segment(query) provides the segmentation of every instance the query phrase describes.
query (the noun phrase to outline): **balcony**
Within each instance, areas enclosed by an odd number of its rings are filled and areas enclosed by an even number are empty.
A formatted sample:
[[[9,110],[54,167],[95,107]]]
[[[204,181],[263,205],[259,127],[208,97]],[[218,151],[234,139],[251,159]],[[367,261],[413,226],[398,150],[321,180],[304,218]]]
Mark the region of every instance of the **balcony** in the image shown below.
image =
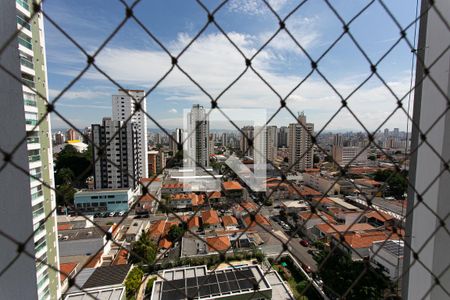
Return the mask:
[[[18,36],[18,43],[28,49],[31,50],[33,49],[31,41],[28,41],[24,38],[20,36]]]
[[[26,124],[29,125],[33,125],[33,126],[38,124],[38,120],[32,119],[26,119]]]
[[[36,155],[32,155],[28,156],[28,160],[30,163],[33,162],[40,161],[40,155],[38,154]]]
[[[34,144],[39,143],[39,137],[27,137],[27,144]]]
[[[37,102],[36,101],[32,99],[28,99],[24,98],[24,104],[28,106],[36,107],[37,106]]]
[[[24,57],[21,57],[20,60],[22,66],[32,69],[34,69],[34,65],[32,61],[29,60]]]
[[[30,8],[28,2],[24,0],[16,0],[16,3],[20,5],[22,7],[28,11],[30,11]]]
[[[22,79],[23,84],[27,86],[27,87],[34,88],[35,88],[35,82],[31,80],[23,78]]]
[[[31,31],[31,27],[30,23],[29,23],[21,17],[20,16],[16,16],[17,24],[21,25],[24,28],[29,29],[27,30]]]

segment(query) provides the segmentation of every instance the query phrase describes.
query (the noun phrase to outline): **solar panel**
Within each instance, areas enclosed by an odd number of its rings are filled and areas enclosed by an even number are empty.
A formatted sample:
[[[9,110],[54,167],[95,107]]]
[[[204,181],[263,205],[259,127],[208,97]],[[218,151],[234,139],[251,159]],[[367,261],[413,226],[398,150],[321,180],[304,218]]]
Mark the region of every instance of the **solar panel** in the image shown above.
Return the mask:
[[[186,284],[185,285],[185,280],[183,279],[177,279],[179,280],[175,280],[171,281],[171,287],[174,289],[184,289],[184,288]]]
[[[225,274],[223,273],[218,273],[217,276],[219,282],[226,282],[227,280],[227,278]]]
[[[191,278],[187,278],[186,281],[186,286],[190,287],[197,286],[197,278],[193,277]]]
[[[226,282],[221,282],[219,283],[221,292],[223,293],[227,293],[230,292],[230,288],[228,282],[224,281]]]
[[[211,292],[210,291],[209,285],[207,285],[199,287],[199,293],[200,297],[210,295]]]
[[[234,280],[236,280],[234,273],[235,272],[230,271],[228,272],[226,272],[226,276],[229,281]]]
[[[230,281],[228,282],[230,286],[230,290],[234,292],[237,291],[241,290],[240,289],[238,285],[237,281],[233,280],[235,281]]]
[[[186,298],[184,294],[180,291],[176,290],[170,290],[172,291],[167,291],[162,293],[162,295],[161,300],[181,300]]]
[[[215,284],[213,284],[209,285],[211,292],[212,295],[218,294],[220,293],[219,286],[216,282]]]
[[[242,280],[239,280],[238,283],[240,287],[240,289],[244,290],[247,289],[253,289],[253,281],[246,279]]]
[[[191,287],[187,288],[187,294],[188,298],[193,298],[197,296],[199,292],[198,287]]]

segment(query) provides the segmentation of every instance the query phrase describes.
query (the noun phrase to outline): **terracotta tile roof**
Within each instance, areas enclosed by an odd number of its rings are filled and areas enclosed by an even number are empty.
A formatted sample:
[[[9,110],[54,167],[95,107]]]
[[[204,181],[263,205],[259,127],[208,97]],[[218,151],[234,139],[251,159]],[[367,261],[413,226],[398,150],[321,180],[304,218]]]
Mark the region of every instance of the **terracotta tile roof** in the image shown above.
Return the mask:
[[[182,183],[166,183],[168,184],[164,184],[163,183],[162,188],[169,189],[182,188],[187,187],[185,188],[190,187],[191,187],[191,185]]]
[[[297,186],[294,192],[297,193],[302,196],[320,196],[321,194],[320,192],[314,189],[307,186],[302,185],[299,189]]]
[[[336,225],[330,226],[330,225],[326,223],[324,224],[319,224],[315,226],[322,232],[326,234],[332,234],[337,232],[341,233],[348,232],[357,232],[364,231],[373,230],[376,228],[371,225],[367,223],[362,223],[350,224],[346,225],[344,224],[340,225]]]
[[[69,276],[71,272],[75,269],[78,264],[79,263],[73,262],[70,262],[66,263],[60,263],[59,268],[60,272],[61,270],[60,277],[60,282],[63,282],[67,277],[68,274]]]
[[[153,195],[149,194],[147,194],[143,195],[141,198],[140,196],[139,202],[152,202],[156,199],[155,198]]]
[[[204,202],[204,195],[198,195],[194,193],[190,193],[186,194],[182,193],[180,193],[176,194],[170,195],[170,200],[172,201],[185,200],[190,199],[193,206],[198,206],[203,204]]]
[[[318,168],[306,168],[304,171],[304,172],[309,173],[320,172],[320,169]]]
[[[218,216],[217,211],[213,210],[209,210],[207,211],[202,211],[202,220],[203,224],[207,224],[211,225],[220,224],[220,220]]]
[[[256,204],[252,203],[253,202],[249,202],[245,201],[247,202],[243,202],[239,204],[237,204],[235,205],[235,209],[238,211],[244,211],[244,208],[250,212],[257,210],[257,208]]]
[[[370,186],[377,187],[381,186],[382,183],[374,180],[372,179],[363,178],[361,179],[356,179],[353,181],[357,184],[363,185],[366,186]]]
[[[372,244],[374,242],[379,241],[383,241],[387,239],[394,239],[399,238],[395,234],[389,237],[389,235],[382,231],[374,231],[376,232],[360,233],[349,233],[344,235],[344,238],[348,245],[354,249],[365,248],[369,248]]]
[[[208,237],[207,236],[206,241],[208,245],[208,248],[210,252],[217,251],[226,251],[231,245],[230,240],[228,236],[219,236],[215,237]]]
[[[160,240],[159,244],[159,248],[164,249],[168,249],[172,246],[172,242],[167,239],[168,238],[164,238]]]
[[[102,259],[103,251],[101,251],[91,259],[90,260],[87,265],[84,266],[84,268],[96,268],[101,260]]]
[[[167,221],[165,224],[164,230],[164,234],[167,234],[172,226],[177,226],[181,223],[180,222],[178,219],[176,220]]]
[[[213,191],[215,192],[209,193],[205,196],[210,199],[217,199],[222,197],[222,196],[221,192],[217,191]]]
[[[224,226],[229,226],[238,225],[237,219],[233,216],[227,215],[222,217],[222,221]]]
[[[148,233],[151,238],[157,240],[164,234],[165,224],[166,226],[166,220],[158,220],[150,226],[150,229]]]
[[[69,230],[73,228],[73,224],[58,224],[57,229],[58,231]]]
[[[315,197],[311,199],[313,200],[312,201],[316,203],[318,203],[320,200],[320,205],[331,204],[332,204],[336,203],[327,197]]]
[[[364,215],[368,218],[374,218],[382,222],[388,221],[393,219],[393,217],[383,212],[376,211],[372,211]]]
[[[317,213],[307,212],[302,212],[298,213],[299,218],[303,220],[304,221],[314,219],[319,219],[320,217]]]
[[[115,261],[114,259],[113,265],[123,265],[128,263],[128,251],[125,249],[121,249],[116,256]]]
[[[222,183],[224,189],[227,190],[242,190],[243,188],[239,182],[235,181],[227,181]]]
[[[187,225],[189,229],[191,229],[195,227],[200,227],[200,217],[196,215],[194,217],[185,215],[181,216],[181,218],[184,222],[188,222]]]
[[[267,218],[260,214],[256,214],[255,217],[255,221],[253,222],[251,221],[251,217],[250,215],[246,215],[244,218],[244,222],[246,225],[246,227],[250,227],[259,226],[256,224],[265,225],[269,225],[270,227],[270,223],[267,219]]]

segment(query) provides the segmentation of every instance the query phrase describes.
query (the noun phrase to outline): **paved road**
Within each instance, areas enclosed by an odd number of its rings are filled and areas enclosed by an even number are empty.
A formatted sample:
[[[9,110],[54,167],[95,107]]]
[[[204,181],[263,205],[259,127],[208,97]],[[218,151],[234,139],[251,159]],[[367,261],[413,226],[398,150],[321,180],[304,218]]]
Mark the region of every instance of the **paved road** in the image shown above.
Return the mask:
[[[313,272],[317,271],[317,264],[315,260],[313,259],[312,255],[307,252],[308,250],[313,248],[301,246],[300,242],[301,238],[297,237],[293,237],[289,242],[290,250],[291,251],[293,256],[297,258],[302,263],[310,267]],[[270,220],[270,221],[274,230],[283,232],[284,238],[281,239],[288,241],[289,235],[277,222],[276,222],[271,219]]]

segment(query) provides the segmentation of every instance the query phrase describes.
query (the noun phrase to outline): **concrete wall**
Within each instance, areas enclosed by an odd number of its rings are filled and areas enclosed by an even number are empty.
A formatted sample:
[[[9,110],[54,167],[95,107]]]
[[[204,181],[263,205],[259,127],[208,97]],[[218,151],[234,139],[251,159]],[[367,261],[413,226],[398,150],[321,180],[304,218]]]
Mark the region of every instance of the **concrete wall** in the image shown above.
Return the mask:
[[[3,165],[4,156],[0,154],[0,201],[0,229],[2,233],[10,235],[22,243],[33,233],[30,188],[30,182],[28,176],[11,165]],[[0,111],[3,112],[0,121],[0,148],[5,151],[10,152],[26,134],[25,129],[25,121],[24,106],[21,83],[16,80],[0,69]],[[0,299],[37,299],[36,272],[35,261],[22,253],[7,271],[0,276]],[[0,0],[0,43],[1,47],[16,31],[16,12],[15,1],[5,0]],[[19,56],[17,48],[17,43],[14,38],[0,55],[0,65],[20,79],[20,73]],[[0,234],[0,270],[4,269],[8,264],[16,258],[17,245],[13,243]],[[22,168],[28,171],[28,163],[26,143],[22,143],[13,156],[13,162]],[[33,237],[25,244],[25,249],[34,256]]]

